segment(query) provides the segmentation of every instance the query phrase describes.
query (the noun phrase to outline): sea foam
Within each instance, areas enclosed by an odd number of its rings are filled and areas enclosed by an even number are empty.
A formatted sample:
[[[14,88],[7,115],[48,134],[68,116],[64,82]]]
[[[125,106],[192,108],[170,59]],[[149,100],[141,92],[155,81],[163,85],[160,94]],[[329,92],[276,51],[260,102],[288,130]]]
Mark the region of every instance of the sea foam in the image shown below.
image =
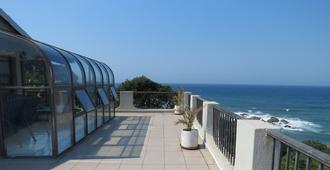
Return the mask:
[[[275,116],[267,113],[263,113],[262,111],[257,111],[253,112],[250,110],[247,111],[249,112],[235,112],[235,113],[244,117],[247,118],[259,117],[260,119],[261,120],[266,122],[272,117],[279,119],[279,122],[274,122],[273,124],[276,126],[280,127],[285,130],[296,131],[302,132],[304,131],[308,131],[318,133],[321,131],[321,126],[312,122],[306,121],[307,120],[302,120],[298,118],[282,117]],[[287,124],[281,121],[282,120],[284,120],[288,122]]]

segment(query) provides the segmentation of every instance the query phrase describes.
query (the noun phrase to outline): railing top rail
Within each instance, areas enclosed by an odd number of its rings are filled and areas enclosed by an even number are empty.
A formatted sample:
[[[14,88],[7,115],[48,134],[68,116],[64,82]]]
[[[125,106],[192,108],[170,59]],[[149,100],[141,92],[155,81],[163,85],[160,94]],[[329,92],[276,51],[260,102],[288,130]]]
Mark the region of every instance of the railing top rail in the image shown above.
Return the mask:
[[[291,138],[281,133],[277,130],[266,130],[267,135],[268,135],[277,140],[294,149],[317,161],[325,165],[326,166],[330,167],[330,155],[329,155],[318,150],[301,142]]]
[[[200,96],[196,96],[196,99],[201,100],[203,102],[208,101],[206,100]]]
[[[176,94],[176,92],[168,92],[154,91],[133,91],[133,93],[137,93],[150,94]]]
[[[221,112],[222,112],[234,118],[239,119],[243,119],[245,118],[232,112],[226,110],[217,105],[215,105],[214,108]]]

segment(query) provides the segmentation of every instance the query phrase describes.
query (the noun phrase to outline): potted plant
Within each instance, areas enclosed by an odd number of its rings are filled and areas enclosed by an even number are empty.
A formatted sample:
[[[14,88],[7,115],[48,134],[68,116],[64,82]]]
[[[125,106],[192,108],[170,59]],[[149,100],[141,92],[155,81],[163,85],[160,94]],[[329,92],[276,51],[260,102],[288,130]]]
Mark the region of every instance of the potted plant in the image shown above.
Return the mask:
[[[178,119],[179,120],[175,123],[178,124],[182,124],[186,126],[181,132],[181,147],[185,149],[190,149],[190,150],[199,148],[198,141],[198,130],[192,128],[194,120],[195,120],[196,116],[202,108],[198,108],[193,110],[191,110],[187,107],[180,111],[182,114],[182,118]]]
[[[181,88],[180,88],[176,90],[177,95],[175,97],[175,102],[174,113],[176,114],[180,114],[180,110],[183,110],[184,98],[184,90]]]

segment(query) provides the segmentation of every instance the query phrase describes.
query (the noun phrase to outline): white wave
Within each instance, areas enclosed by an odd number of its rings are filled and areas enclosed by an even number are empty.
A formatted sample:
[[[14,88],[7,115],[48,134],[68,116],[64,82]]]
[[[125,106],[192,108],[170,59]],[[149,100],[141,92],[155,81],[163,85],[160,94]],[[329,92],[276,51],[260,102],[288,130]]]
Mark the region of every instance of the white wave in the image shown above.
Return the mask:
[[[247,111],[249,112],[235,112],[235,113],[244,117],[247,118],[259,117],[260,119],[261,120],[266,122],[273,117],[279,119],[279,122],[274,122],[273,124],[286,130],[297,131],[301,132],[304,131],[308,131],[318,133],[321,131],[321,126],[317,124],[297,118],[281,117],[274,116],[270,114],[261,112],[262,111],[251,112]],[[289,122],[287,123],[283,122],[282,120]]]

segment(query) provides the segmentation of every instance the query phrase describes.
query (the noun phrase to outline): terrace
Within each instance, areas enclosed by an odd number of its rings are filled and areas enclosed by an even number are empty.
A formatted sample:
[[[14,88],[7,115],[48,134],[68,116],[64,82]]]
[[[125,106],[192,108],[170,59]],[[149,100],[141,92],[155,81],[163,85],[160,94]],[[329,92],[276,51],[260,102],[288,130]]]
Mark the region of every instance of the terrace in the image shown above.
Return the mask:
[[[199,129],[200,143],[200,150],[185,150],[180,147],[180,133],[183,126],[175,125],[175,121],[181,116],[173,114],[174,110],[161,108],[136,106],[135,96],[144,93],[144,95],[173,96],[173,94],[151,92],[127,92],[120,92],[120,103],[115,118],[87,137],[79,144],[57,158],[53,159],[48,158],[10,159],[0,159],[1,168],[9,169],[131,169],[225,169],[316,169],[328,169],[330,162],[329,155],[320,152],[310,147],[281,134],[279,129],[270,124],[257,120],[245,120],[234,114],[224,110],[215,102],[207,101],[197,95],[185,91],[184,103],[192,108],[204,107],[195,120],[194,127]],[[294,160],[294,165],[289,164]],[[301,165],[302,161],[306,163]],[[294,155],[293,160],[290,158]]]

